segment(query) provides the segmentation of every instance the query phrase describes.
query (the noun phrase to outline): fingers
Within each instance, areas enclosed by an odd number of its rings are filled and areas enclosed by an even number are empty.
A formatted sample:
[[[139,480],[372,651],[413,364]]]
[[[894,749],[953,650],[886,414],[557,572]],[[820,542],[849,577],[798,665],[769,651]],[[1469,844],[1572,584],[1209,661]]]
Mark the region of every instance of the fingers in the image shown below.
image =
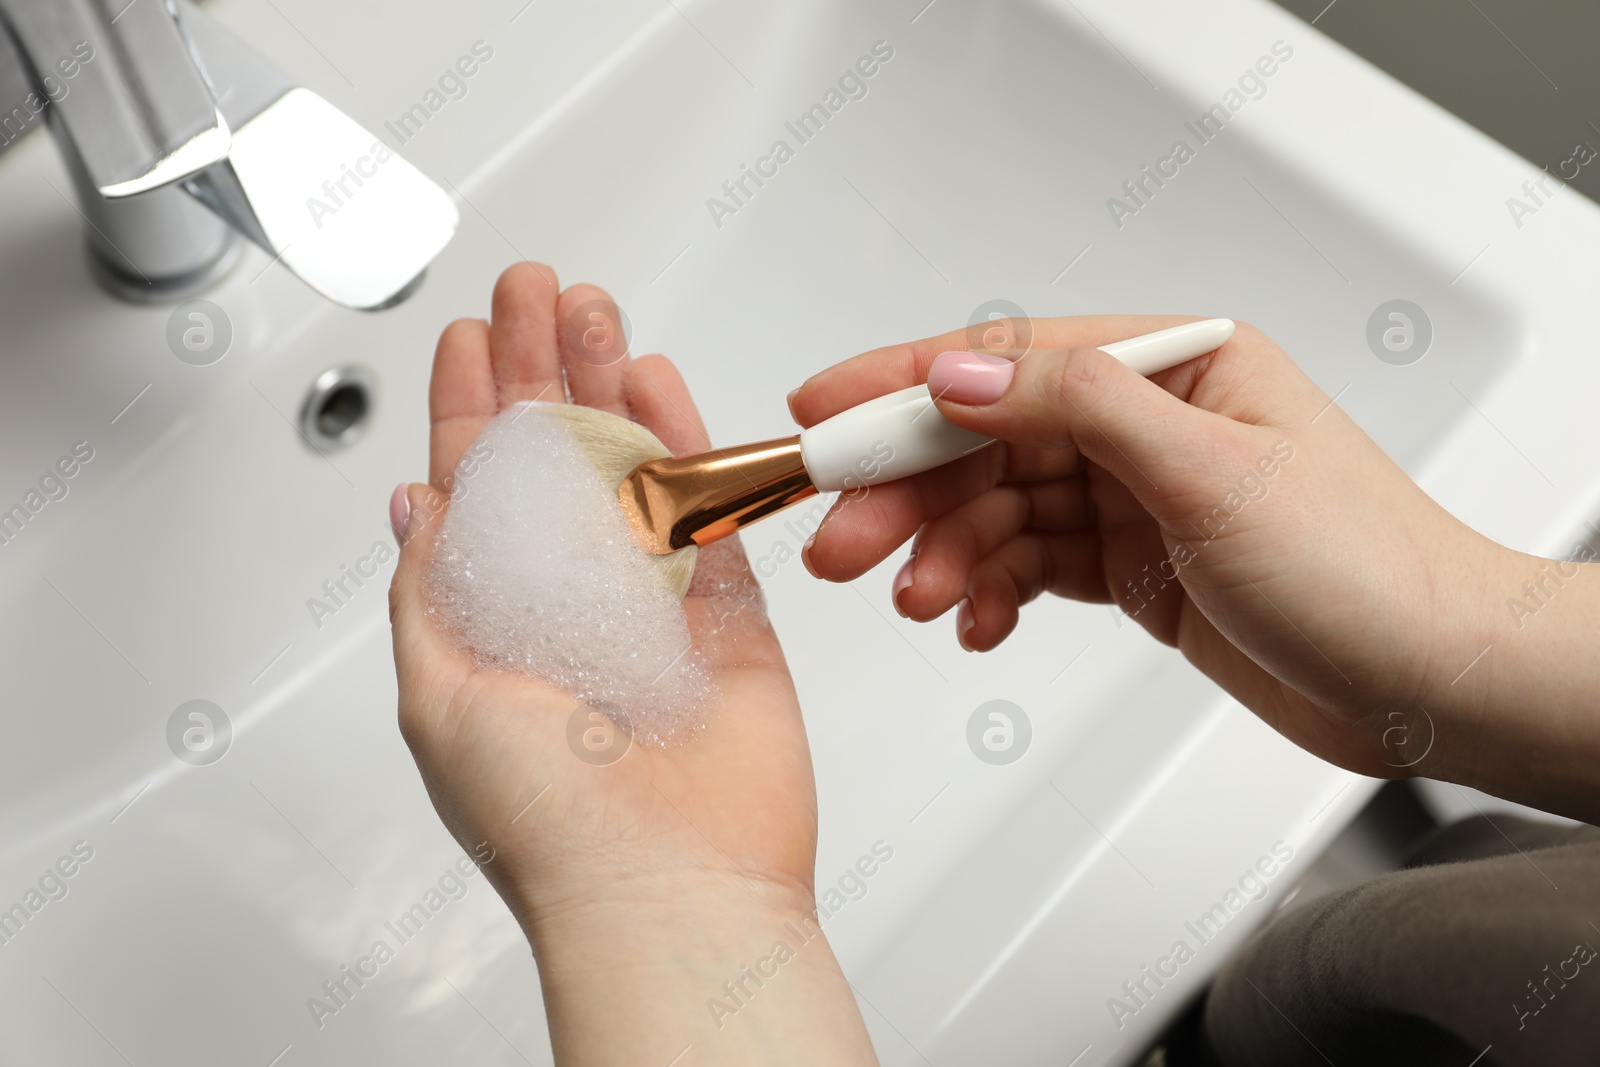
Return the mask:
[[[912,556],[896,577],[892,597],[900,614],[918,621],[929,621],[953,607],[968,595],[970,580],[979,563],[1025,532],[1043,535],[1077,532],[1088,527],[1092,517],[1083,478],[1055,483],[1030,485],[1004,484],[928,523],[918,535]]]
[[[1055,448],[1074,443],[1084,456],[1113,474],[1142,498],[1181,477],[1195,455],[1209,450],[1236,426],[1230,419],[1193,407],[1096,348],[1078,348],[1067,350],[1036,350],[1013,362],[949,354],[931,371],[930,388],[942,414],[963,427],[1007,441],[1039,448]]]
[[[1042,486],[1080,476],[1085,468],[1081,456],[1073,448],[1042,450],[1006,445],[984,450],[922,474],[871,487],[867,492],[844,493],[829,510],[803,558],[814,576],[831,581],[851,581],[872,569],[926,524],[980,496],[1002,482]],[[1045,529],[1062,528],[1044,523],[1036,516],[1033,524]],[[1047,502],[1057,498],[1047,493],[1032,499]]]
[[[521,261],[500,274],[493,293],[490,326],[491,365],[500,408],[528,400],[563,402],[565,397],[556,324],[556,312],[559,290],[555,272],[542,264]]]
[[[930,621],[965,599],[975,564],[1026,529],[1030,509],[1026,491],[1016,486],[1002,486],[967,503],[924,527],[918,536],[911,555],[896,576],[891,596],[901,615],[919,621]]]
[[[616,306],[602,289],[582,284],[558,294],[555,273],[542,264],[523,262],[506,269],[497,281],[493,297],[491,321],[458,319],[443,331],[436,351],[430,395],[431,433],[429,483],[448,492],[452,472],[485,423],[503,408],[525,400],[564,401],[569,383],[576,402],[628,416],[623,384],[627,355]]]
[[[573,403],[598,408],[626,418],[629,414],[623,384],[629,356],[618,309],[606,292],[592,285],[578,283],[561,293],[557,305],[558,339],[561,363],[565,371],[567,384]]]
[[[991,489],[1001,477],[1004,459],[1001,449],[987,449],[924,474],[842,494],[830,508],[802,559],[813,576],[836,582],[851,581],[870,570],[914,535],[925,522],[944,514]]]
[[[867,400],[926,381],[929,368],[940,352],[968,349],[983,337],[970,335],[968,330],[956,330],[934,337],[873,350],[823,371],[804,382],[790,399],[791,414],[804,428]],[[1104,344],[1192,321],[1190,316],[1087,316],[1031,319],[1032,348],[1062,348]]]
[[[1075,444],[1087,458],[1111,471],[1150,504],[1146,491],[1163,483],[1162,471],[1175,484],[1161,488],[1179,492],[1193,488],[1208,463],[1231,454],[1245,438],[1246,428],[1307,423],[1326,407],[1329,399],[1280,348],[1248,324],[1239,324],[1232,338],[1215,351],[1146,379],[1096,348],[1055,349],[1036,346],[1020,359],[1008,360],[953,351],[937,357],[928,374],[928,385],[943,415],[960,426],[1017,444],[1045,450]]]
[[[1110,529],[1089,524],[1086,513],[1080,526],[1060,532],[1027,526],[1028,513],[1040,507],[1020,499],[1025,491],[1008,485],[931,524],[919,535],[915,554],[895,580],[894,599],[903,616],[927,622],[959,606],[956,619],[957,637],[969,651],[986,651],[999,645],[1017,626],[1021,606],[1045,593],[1090,603],[1116,602],[1159,640],[1176,643],[1178,615],[1186,598],[1167,589],[1177,581],[1157,566],[1167,555],[1157,526],[1147,519],[1126,528]],[[1137,584],[1121,591],[1108,588],[1108,573],[1130,573]],[[1079,517],[1058,513],[1071,521]]]
[[[451,488],[451,475],[466,449],[498,410],[498,400],[490,362],[490,327],[482,319],[460,319],[445,328],[437,345],[430,386],[430,448],[429,483],[445,492]]]
[[[968,586],[966,601],[957,618],[957,636],[962,645],[970,651],[987,651],[999,645],[1016,627],[1021,606],[1045,592],[1089,602],[1107,602],[1108,598],[1099,553],[1100,541],[1097,532],[1088,530],[1065,534],[1024,534],[1009,541],[974,567]]]
[[[655,434],[674,455],[679,456],[708,450],[711,445],[699,413],[677,368],[662,355],[649,355],[627,363],[622,374],[623,401],[635,420]]]
[[[862,402],[925,381],[928,366],[938,353],[948,347],[961,347],[952,333],[940,337],[880,348],[846,360],[807,379],[788,399],[791,414],[802,427],[808,427]]]

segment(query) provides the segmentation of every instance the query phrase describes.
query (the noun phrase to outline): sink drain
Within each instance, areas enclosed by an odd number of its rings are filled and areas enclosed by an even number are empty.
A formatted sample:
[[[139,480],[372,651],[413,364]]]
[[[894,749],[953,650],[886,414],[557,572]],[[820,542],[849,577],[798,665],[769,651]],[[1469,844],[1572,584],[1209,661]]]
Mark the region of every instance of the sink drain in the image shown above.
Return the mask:
[[[370,417],[373,404],[374,380],[371,372],[362,367],[348,366],[327,370],[318,376],[308,393],[300,411],[300,429],[306,440],[319,451],[328,452],[347,447],[360,437]]]

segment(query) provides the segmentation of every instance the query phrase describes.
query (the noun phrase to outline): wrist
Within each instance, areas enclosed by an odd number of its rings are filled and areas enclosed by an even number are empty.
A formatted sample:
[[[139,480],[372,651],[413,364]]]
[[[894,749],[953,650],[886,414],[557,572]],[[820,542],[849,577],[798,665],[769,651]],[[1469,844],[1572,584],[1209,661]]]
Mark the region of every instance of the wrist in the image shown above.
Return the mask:
[[[811,887],[743,877],[739,872],[686,869],[615,874],[603,880],[587,880],[580,886],[556,887],[550,884],[513,887],[507,901],[538,955],[557,957],[582,944],[584,957],[594,962],[603,959],[615,941],[651,947],[659,941],[666,941],[689,920],[705,914],[723,915],[749,925],[789,921],[798,916],[808,916],[816,909]]]
[[[596,926],[602,914],[648,913],[669,908],[675,900],[719,901],[741,913],[757,908],[788,913],[814,907],[814,889],[808,873],[813,863],[809,849],[791,858],[784,852],[781,865],[763,855],[741,866],[714,847],[696,851],[664,841],[637,838],[600,844],[591,840],[556,842],[507,839],[496,855],[497,890],[531,940],[557,937],[567,930]]]
[[[1492,678],[1506,666],[1505,591],[1524,556],[1462,526],[1462,536],[1440,554],[1449,564],[1442,573],[1435,573],[1431,612],[1435,622],[1427,669],[1416,702],[1430,731],[1432,747],[1428,757],[1412,769],[1417,775],[1470,785],[1479,775],[1485,739],[1493,734]]]
[[[545,902],[522,918],[538,965],[556,1060],[561,1065],[668,1062],[690,1046],[700,1064],[868,1064],[876,1062],[852,995],[824,934],[809,891],[748,882],[738,874],[701,872],[650,875],[620,880],[582,899],[571,897],[558,907]]]
[[[1480,539],[1486,547],[1463,560],[1476,581],[1461,583],[1470,596],[1461,598],[1456,636],[1448,651],[1441,649],[1431,690],[1437,757],[1416,767],[1417,772],[1557,813],[1592,821],[1598,813],[1595,766],[1600,753],[1600,732],[1593,728],[1591,693],[1600,681],[1588,639],[1600,617],[1600,566],[1526,554]],[[1594,554],[1582,545],[1575,559],[1592,559]]]

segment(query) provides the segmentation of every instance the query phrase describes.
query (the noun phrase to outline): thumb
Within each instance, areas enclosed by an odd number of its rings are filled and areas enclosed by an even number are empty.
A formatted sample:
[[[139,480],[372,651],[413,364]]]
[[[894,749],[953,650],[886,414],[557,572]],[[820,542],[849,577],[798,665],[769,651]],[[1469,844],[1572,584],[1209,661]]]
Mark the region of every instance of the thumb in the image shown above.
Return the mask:
[[[1133,489],[1155,484],[1183,456],[1191,453],[1200,436],[1215,432],[1218,416],[1193,407],[1099,349],[1083,347],[1064,350],[1034,350],[1017,359],[977,352],[944,352],[931,365],[927,384],[941,413],[957,425],[1010,443],[1048,449],[1076,446],[1082,454]]]
[[[450,696],[471,670],[471,658],[451,655],[452,643],[440,633],[427,610],[427,578],[432,566],[436,538],[449,505],[449,496],[430,485],[414,483],[401,486],[391,499],[391,521],[401,551],[388,594],[395,661],[400,690],[399,723],[402,735],[415,753],[425,751],[451,704]]]
[[[436,534],[448,506],[449,498],[429,484],[412,483],[399,486],[391,499],[390,520],[401,553],[390,587],[391,620],[397,631],[416,625],[424,613],[425,581],[430,568]]]

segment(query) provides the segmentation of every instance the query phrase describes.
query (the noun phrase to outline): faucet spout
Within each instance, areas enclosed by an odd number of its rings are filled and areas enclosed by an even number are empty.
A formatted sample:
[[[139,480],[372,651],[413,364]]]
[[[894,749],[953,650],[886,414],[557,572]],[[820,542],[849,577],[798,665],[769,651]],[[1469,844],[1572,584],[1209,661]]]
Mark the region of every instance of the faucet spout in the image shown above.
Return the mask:
[[[291,89],[233,132],[229,158],[185,182],[187,190],[317,291],[340,305],[364,309],[384,308],[410,292],[412,284],[453,237],[460,216],[448,195],[384,143],[318,95],[301,87]]]

